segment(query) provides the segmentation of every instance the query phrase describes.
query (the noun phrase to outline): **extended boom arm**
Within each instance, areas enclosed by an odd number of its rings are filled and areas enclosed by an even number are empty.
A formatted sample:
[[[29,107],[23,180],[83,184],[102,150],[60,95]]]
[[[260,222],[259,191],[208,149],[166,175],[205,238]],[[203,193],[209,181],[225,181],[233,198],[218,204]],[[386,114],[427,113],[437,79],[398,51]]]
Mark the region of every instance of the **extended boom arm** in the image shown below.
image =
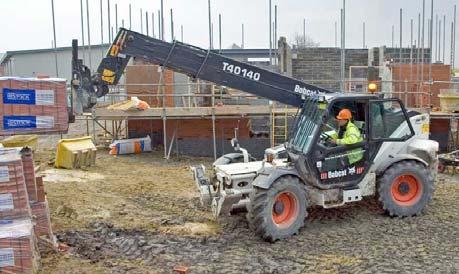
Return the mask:
[[[300,106],[306,96],[324,93],[331,93],[331,91],[296,80],[292,78],[222,56],[211,50],[206,50],[176,41],[170,43],[140,34],[136,32],[121,28],[109,50],[106,57],[101,61],[96,74],[92,76],[93,87],[89,87],[87,93],[97,93],[98,97],[105,95],[108,91],[107,85],[116,85],[123,74],[125,68],[131,57],[142,58],[151,63],[159,65],[190,76],[199,79],[207,80],[216,84],[229,87],[285,104],[295,106]]]

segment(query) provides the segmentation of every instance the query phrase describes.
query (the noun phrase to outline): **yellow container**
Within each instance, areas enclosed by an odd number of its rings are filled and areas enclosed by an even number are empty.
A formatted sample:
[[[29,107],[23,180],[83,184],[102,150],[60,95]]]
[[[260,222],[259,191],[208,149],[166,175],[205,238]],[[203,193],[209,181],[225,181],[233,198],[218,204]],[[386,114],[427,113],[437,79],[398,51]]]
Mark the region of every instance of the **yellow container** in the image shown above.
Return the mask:
[[[459,112],[459,93],[455,93],[457,94],[439,94],[438,96],[440,99],[440,103],[441,111],[448,112]]]
[[[38,144],[38,136],[36,135],[15,135],[13,136],[8,137],[5,139],[0,141],[0,142],[3,146],[4,147],[27,147],[31,148],[34,152],[37,148]]]
[[[87,167],[95,165],[96,153],[97,149],[92,141],[91,137],[87,136],[85,137],[70,139],[61,139],[58,144],[57,147],[55,165],[56,168],[61,168],[74,169],[83,167]]]

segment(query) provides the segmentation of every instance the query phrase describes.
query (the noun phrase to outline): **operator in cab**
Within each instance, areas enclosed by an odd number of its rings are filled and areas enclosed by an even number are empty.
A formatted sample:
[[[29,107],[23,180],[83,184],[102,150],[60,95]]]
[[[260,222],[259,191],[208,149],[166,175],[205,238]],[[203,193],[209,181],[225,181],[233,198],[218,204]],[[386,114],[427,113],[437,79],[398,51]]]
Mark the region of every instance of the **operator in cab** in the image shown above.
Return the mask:
[[[352,123],[352,112],[348,109],[342,109],[336,117],[339,127],[339,131],[331,136],[333,138],[329,141],[337,145],[350,145],[358,143],[363,141],[360,131],[356,125]],[[361,160],[363,156],[363,152],[359,147],[357,149],[350,151],[347,158],[349,166]]]

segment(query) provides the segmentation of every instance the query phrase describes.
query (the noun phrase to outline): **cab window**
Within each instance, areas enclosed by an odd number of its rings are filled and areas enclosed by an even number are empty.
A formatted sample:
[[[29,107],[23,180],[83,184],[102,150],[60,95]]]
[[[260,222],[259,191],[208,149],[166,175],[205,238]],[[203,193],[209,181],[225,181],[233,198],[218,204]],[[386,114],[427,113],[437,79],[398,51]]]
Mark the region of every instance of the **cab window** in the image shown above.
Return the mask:
[[[383,101],[375,101],[370,103],[370,112],[371,134],[371,139],[381,139],[400,140],[404,140],[412,136],[413,134],[412,130],[408,122],[408,120],[399,102],[395,100],[387,100]]]

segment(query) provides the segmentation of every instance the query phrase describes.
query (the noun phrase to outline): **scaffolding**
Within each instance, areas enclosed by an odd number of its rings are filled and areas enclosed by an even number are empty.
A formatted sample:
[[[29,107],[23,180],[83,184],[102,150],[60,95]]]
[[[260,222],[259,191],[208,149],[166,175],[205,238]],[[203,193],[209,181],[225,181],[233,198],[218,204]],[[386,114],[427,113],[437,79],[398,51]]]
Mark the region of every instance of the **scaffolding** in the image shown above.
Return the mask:
[[[129,137],[128,126],[130,120],[162,120],[163,131],[164,158],[169,159],[173,146],[177,141],[177,127],[170,138],[166,135],[169,120],[204,119],[210,119],[212,123],[212,140],[213,156],[217,159],[216,138],[216,129],[215,122],[220,119],[250,118],[263,117],[269,119],[269,136],[271,147],[280,144],[288,140],[289,126],[289,121],[294,118],[298,110],[294,108],[268,101],[246,93],[207,83],[189,81],[188,83],[163,84],[121,84],[113,88],[91,113],[84,113],[81,119],[85,119],[87,132],[90,136],[90,123],[92,123],[92,135],[95,141],[99,141],[96,135],[96,127],[102,128],[106,142]],[[427,91],[426,86],[440,83],[452,86],[458,83],[441,81],[419,82],[422,87],[421,91],[409,92],[407,88],[403,90],[389,91],[387,96],[395,96],[401,99],[409,108],[424,112],[430,112],[432,120],[439,119],[451,119],[451,121],[459,121],[459,113],[449,113],[438,111],[433,111],[429,106],[430,100],[421,99],[419,105],[412,106],[408,105],[407,95],[425,98],[433,95]],[[143,111],[128,111],[113,109],[107,109],[107,106],[123,101],[134,95],[143,98],[153,97],[162,104]],[[158,91],[156,94],[127,94],[126,85],[157,87]],[[186,92],[179,94],[167,94],[163,91],[168,84],[176,87],[181,86]],[[368,81],[361,79],[346,79],[346,88],[355,85],[367,86]],[[452,146],[458,147],[457,131],[449,133],[455,141]],[[391,87],[398,87],[398,81],[387,81]],[[167,106],[166,101],[173,99],[174,106]],[[411,81],[403,81],[405,88]],[[345,92],[355,92],[351,88]],[[207,93],[202,92],[207,88]]]

